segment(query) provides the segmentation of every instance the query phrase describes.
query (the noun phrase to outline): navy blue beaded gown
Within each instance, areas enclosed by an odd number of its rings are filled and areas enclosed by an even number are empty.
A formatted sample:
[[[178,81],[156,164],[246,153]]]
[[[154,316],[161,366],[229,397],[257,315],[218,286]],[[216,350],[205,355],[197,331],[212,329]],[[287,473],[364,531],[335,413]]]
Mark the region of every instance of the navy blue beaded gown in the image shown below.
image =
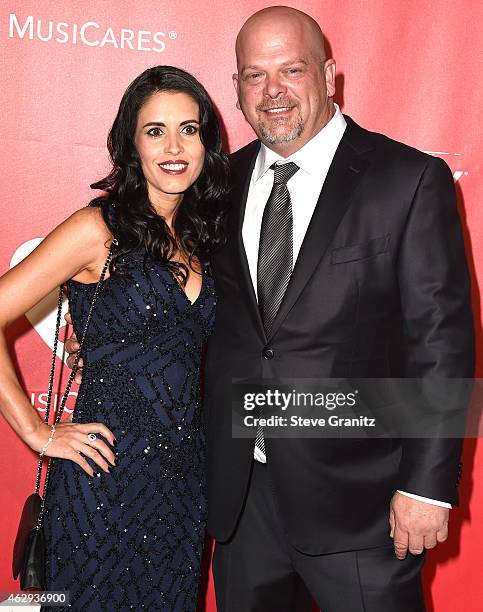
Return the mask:
[[[162,262],[144,262],[144,253],[134,250],[116,263],[117,272],[105,281],[94,310],[83,350],[85,365],[72,422],[101,422],[111,429],[118,441],[115,450],[117,464],[108,475],[86,456],[95,473],[93,478],[71,460],[52,459],[45,507],[44,524],[47,546],[47,590],[70,592],[70,611],[97,612],[146,609],[170,612],[195,611],[205,524],[205,443],[199,385],[202,349],[213,327],[216,301],[212,278],[204,270],[199,298],[192,304],[175,278]],[[96,285],[68,281],[68,296],[75,331],[80,336]],[[42,606],[42,612],[63,608]]]

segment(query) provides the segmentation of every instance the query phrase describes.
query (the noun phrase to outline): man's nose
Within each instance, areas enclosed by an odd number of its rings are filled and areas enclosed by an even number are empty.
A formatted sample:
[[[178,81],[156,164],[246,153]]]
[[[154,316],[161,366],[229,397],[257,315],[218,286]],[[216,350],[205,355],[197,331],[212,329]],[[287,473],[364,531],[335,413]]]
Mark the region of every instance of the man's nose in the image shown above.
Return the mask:
[[[276,98],[282,95],[286,95],[286,87],[278,74],[273,75],[267,75],[265,81],[264,91],[264,95],[272,98]]]

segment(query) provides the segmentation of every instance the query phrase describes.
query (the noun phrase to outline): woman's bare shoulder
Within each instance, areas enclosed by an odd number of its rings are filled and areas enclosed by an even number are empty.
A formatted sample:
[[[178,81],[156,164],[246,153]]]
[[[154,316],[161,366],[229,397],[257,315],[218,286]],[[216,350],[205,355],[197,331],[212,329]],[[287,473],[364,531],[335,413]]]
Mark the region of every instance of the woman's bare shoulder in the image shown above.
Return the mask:
[[[90,282],[98,279],[111,241],[111,235],[102,218],[102,211],[92,207],[86,207],[75,212],[58,226],[26,257],[0,278],[0,327],[9,323],[29,310],[51,291],[67,280],[75,277],[82,282]]]
[[[87,206],[76,211],[60,226],[63,230],[71,232],[76,235],[76,240],[81,240],[87,248],[99,244],[104,245],[112,240],[112,235],[105,223],[103,218],[102,211],[99,207]]]

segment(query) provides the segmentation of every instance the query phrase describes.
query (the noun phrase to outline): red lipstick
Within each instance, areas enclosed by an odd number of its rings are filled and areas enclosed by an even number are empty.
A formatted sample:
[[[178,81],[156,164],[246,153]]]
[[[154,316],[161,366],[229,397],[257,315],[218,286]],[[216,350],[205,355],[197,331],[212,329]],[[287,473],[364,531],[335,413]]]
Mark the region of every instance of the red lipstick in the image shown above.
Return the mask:
[[[158,165],[162,171],[170,175],[179,175],[184,173],[187,169],[189,165],[187,161],[183,160],[167,160],[159,163]]]

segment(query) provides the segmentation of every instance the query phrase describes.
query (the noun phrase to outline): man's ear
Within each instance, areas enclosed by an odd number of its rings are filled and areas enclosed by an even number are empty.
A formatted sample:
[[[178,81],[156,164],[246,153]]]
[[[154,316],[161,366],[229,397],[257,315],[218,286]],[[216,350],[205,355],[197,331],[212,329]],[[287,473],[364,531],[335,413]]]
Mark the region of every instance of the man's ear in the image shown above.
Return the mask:
[[[335,60],[331,59],[327,59],[324,65],[324,70],[326,85],[327,93],[328,97],[334,96],[336,90],[335,83],[336,65]]]
[[[237,96],[236,108],[240,110],[241,110],[239,102],[239,76],[236,72],[232,75],[232,79],[233,83]]]

